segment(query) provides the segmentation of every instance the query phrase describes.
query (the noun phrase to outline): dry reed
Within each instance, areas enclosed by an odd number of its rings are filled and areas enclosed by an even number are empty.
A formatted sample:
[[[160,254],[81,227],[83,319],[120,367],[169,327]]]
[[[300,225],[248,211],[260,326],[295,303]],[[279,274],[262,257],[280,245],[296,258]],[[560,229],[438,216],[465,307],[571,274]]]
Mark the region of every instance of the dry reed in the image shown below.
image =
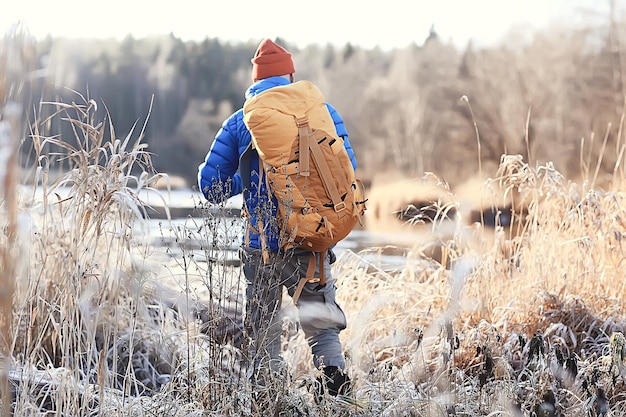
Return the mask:
[[[405,411],[411,408],[397,405],[402,385],[416,405],[421,401],[428,405],[417,415],[440,415],[432,407],[459,415],[497,414],[502,415],[529,415],[552,395],[559,415],[587,415],[598,403],[599,393],[609,396],[607,402],[615,415],[620,415],[624,395],[623,360],[614,361],[614,366],[605,366],[611,351],[610,335],[621,335],[624,329],[624,286],[622,282],[624,251],[621,242],[626,235],[623,191],[602,191],[570,183],[550,164],[533,168],[524,163],[520,156],[503,156],[495,179],[507,193],[518,193],[529,211],[515,234],[504,228],[479,228],[489,246],[473,247],[448,242],[453,248],[450,269],[427,258],[420,269],[409,266],[393,276],[381,272],[375,273],[358,254],[346,253],[338,269],[340,296],[351,325],[345,335],[353,365],[352,371],[361,383],[357,397],[370,399],[382,414],[397,406]],[[577,365],[576,373],[570,374],[565,362]],[[379,392],[384,385],[393,387],[390,392]]]
[[[237,248],[242,223],[224,208],[197,203],[198,216],[181,222],[163,221],[161,248],[145,238],[144,218],[151,213],[139,196],[139,190],[150,189],[164,176],[154,172],[140,132],[117,139],[112,123],[95,120],[96,103],[86,98],[79,104],[47,103],[57,110],[52,115],[71,125],[76,137],[70,141],[39,132],[42,123],[33,124],[32,136],[37,159],[35,187],[42,193],[16,193],[17,213],[24,220],[18,241],[27,243],[17,258],[24,266],[15,269],[10,353],[13,408],[16,415],[129,415],[187,416],[260,415],[342,416],[537,415],[552,407],[564,416],[587,416],[605,408],[618,416],[624,404],[624,287],[622,277],[626,223],[624,182],[615,179],[613,189],[607,191],[567,181],[551,164],[531,168],[520,156],[504,155],[494,180],[507,196],[520,197],[526,212],[512,228],[459,225],[456,235],[440,242],[447,256],[432,260],[418,244],[406,253],[406,265],[388,270],[365,252],[344,251],[334,268],[340,303],[348,316],[349,327],[342,335],[354,388],[353,396],[312,401],[317,371],[312,368],[308,346],[298,328],[292,305],[286,297],[284,316],[286,375],[270,376],[264,389],[251,387],[248,350],[242,324],[245,283],[239,268],[224,255]],[[2,212],[4,242],[12,238],[10,209]],[[53,180],[47,176],[51,166],[61,161],[67,166],[65,174]],[[445,198],[448,211],[453,192]]]

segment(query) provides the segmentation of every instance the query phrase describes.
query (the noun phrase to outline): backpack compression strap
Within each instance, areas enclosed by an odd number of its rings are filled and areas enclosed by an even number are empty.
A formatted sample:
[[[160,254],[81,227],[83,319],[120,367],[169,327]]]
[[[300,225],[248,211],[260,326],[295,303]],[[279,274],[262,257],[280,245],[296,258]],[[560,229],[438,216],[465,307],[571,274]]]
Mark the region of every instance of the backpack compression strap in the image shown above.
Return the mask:
[[[296,119],[296,124],[298,128],[299,140],[299,174],[302,176],[310,176],[309,156],[310,142],[311,142],[310,137],[311,132],[309,126],[308,119],[306,116],[301,118]]]
[[[333,179],[333,175],[324,157],[318,142],[316,140],[312,140],[311,135],[312,132],[309,125],[308,118],[304,117],[296,120],[299,134],[299,175],[310,176],[309,165],[309,155],[311,154],[317,167],[319,173],[324,187],[333,204],[335,210],[338,214],[346,208],[345,203],[342,199],[337,189]]]

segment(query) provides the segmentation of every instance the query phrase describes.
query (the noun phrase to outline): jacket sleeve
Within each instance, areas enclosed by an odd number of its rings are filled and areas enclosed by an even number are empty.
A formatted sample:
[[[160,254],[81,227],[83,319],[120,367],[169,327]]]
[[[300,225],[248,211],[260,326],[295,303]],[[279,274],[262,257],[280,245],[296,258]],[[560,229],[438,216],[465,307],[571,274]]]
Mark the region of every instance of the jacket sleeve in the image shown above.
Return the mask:
[[[237,172],[239,161],[239,131],[238,114],[241,110],[228,118],[217,133],[209,151],[206,156],[204,162],[198,166],[198,184],[203,194],[209,202],[215,203],[219,203],[229,198],[242,192],[241,178]]]
[[[333,120],[338,136],[342,137],[344,141],[344,145],[352,163],[354,169],[357,170],[357,160],[351,145],[349,141],[348,134],[346,127],[342,118],[336,109],[330,104],[326,103],[326,105]]]

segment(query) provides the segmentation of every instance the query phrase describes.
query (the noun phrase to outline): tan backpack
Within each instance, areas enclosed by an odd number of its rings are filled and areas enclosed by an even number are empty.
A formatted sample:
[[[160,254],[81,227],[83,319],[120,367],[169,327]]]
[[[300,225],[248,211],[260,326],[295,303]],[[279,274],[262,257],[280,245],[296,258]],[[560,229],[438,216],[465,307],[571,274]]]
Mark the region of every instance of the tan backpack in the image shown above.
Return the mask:
[[[278,200],[279,223],[281,232],[279,243],[283,249],[300,248],[315,252],[324,252],[346,237],[360,221],[366,209],[362,183],[357,179],[342,138],[337,135],[334,123],[319,89],[309,81],[300,81],[290,84],[271,88],[247,100],[244,105],[244,121],[252,136],[252,144],[259,154],[260,164],[265,172],[268,187]]]

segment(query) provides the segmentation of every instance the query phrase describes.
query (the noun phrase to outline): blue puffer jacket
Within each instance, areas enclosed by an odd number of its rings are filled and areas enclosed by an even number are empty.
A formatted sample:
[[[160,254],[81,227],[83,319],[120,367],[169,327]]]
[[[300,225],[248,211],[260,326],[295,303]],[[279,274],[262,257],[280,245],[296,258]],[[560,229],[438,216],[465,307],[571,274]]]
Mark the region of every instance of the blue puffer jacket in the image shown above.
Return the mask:
[[[242,180],[238,170],[241,156],[251,143],[251,135],[243,121],[243,109],[239,109],[226,120],[218,132],[204,161],[198,168],[198,183],[201,190],[209,202],[217,203],[243,192]],[[266,225],[265,232],[267,247],[273,251],[279,251],[278,238],[278,231],[266,226],[276,224],[272,220],[276,215],[276,202],[274,198],[269,196],[263,180],[259,189],[259,169],[258,158],[251,158],[250,190],[244,196],[250,217],[248,226],[249,246],[255,248],[261,248],[260,235],[255,232],[258,228],[259,216],[263,216],[261,224]],[[343,138],[345,147],[355,169],[357,165],[355,155],[348,139],[348,134],[341,116],[331,105],[326,104],[334,122],[338,136]],[[256,82],[250,86],[246,92],[245,97],[249,98],[272,87],[289,84],[289,80],[283,77],[271,77]]]

